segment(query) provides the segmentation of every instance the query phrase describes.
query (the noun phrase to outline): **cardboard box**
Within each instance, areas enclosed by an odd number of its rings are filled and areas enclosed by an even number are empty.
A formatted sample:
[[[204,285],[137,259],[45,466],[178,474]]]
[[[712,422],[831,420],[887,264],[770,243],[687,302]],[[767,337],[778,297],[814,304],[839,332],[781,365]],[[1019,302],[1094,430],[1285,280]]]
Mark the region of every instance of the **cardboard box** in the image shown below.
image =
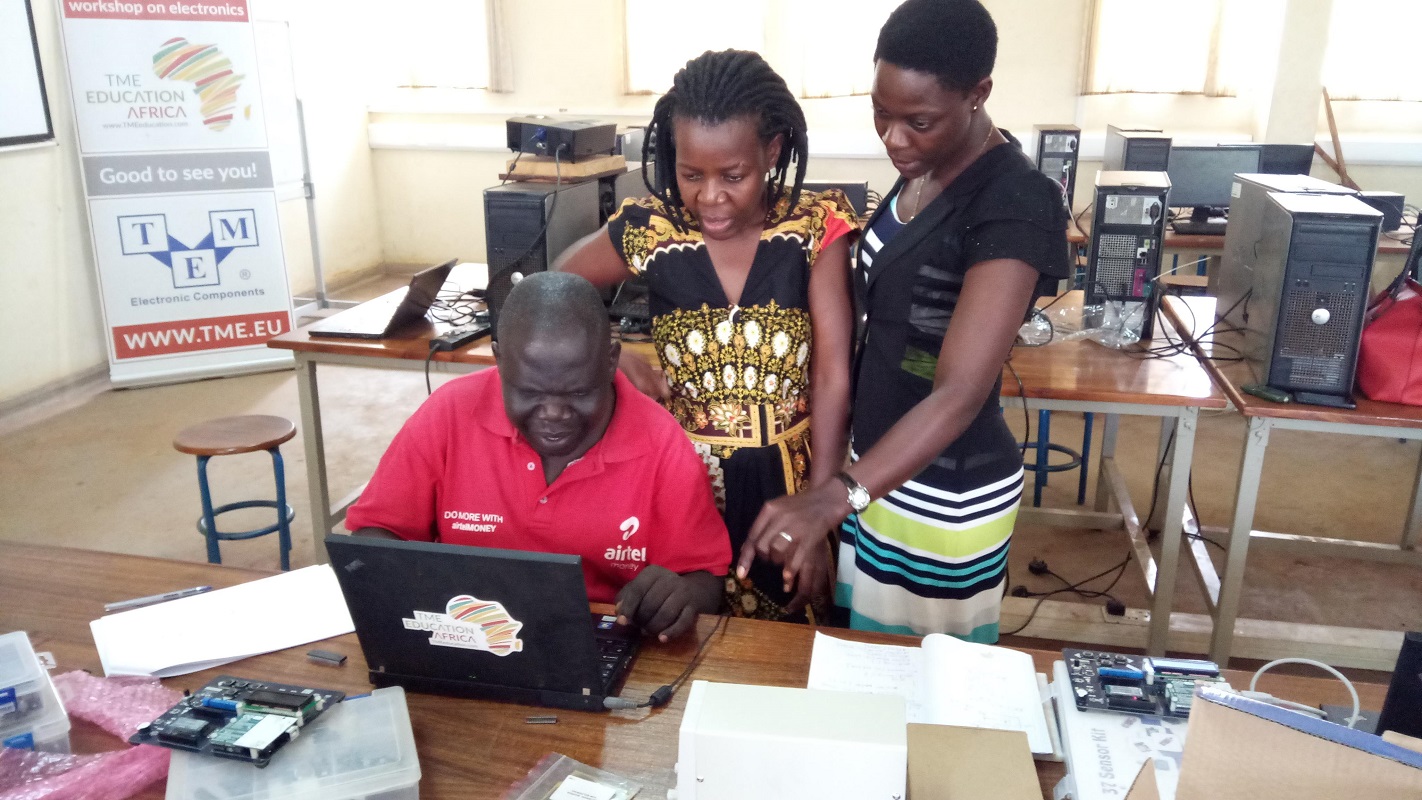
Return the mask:
[[[1041,794],[1035,764],[1024,732],[912,723],[908,727],[908,795],[911,800],[1040,800]]]
[[[1414,800],[1422,797],[1422,754],[1374,736],[1214,688],[1200,689],[1192,709],[1176,800],[1377,800]],[[1152,769],[1143,769],[1127,796],[1127,800],[1158,800]]]

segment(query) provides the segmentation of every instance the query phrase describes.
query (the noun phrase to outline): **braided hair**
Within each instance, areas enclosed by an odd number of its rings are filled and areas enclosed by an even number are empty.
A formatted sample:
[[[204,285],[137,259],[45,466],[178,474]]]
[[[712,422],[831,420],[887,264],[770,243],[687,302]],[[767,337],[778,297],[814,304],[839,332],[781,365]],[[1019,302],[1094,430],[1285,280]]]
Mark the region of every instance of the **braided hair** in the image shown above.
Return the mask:
[[[785,193],[791,162],[796,164],[789,199],[791,209],[798,202],[808,155],[807,126],[803,111],[781,76],[756,52],[737,50],[716,52],[708,51],[690,61],[674,76],[672,88],[657,101],[643,144],[644,181],[651,194],[673,210],[685,223],[685,211],[676,178],[676,151],[674,135],[674,116],[715,125],[737,116],[757,117],[760,142],[769,143],[777,135],[783,135],[782,147],[767,187],[767,214],[774,214],[775,200]],[[645,169],[651,161],[654,169]]]

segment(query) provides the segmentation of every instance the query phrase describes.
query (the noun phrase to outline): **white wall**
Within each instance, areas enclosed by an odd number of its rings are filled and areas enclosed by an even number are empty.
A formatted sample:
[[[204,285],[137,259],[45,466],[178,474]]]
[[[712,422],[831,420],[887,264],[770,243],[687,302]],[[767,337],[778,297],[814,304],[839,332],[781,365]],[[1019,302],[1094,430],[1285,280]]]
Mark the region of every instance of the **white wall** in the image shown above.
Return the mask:
[[[0,153],[0,337],[11,344],[0,358],[0,407],[103,370],[107,351],[92,256],[59,29],[57,3],[34,0],[33,8],[57,146]],[[349,74],[370,38],[360,25],[360,15],[338,13],[343,5],[333,0],[293,3],[255,0],[252,11],[257,19],[286,19],[291,23],[297,88],[305,98],[313,177],[317,190],[320,242],[328,279],[375,266],[384,261],[366,131],[366,96]],[[309,292],[314,285],[305,208],[301,200],[287,200],[280,205],[283,239],[294,293]]]
[[[504,1],[512,63],[513,91],[366,108],[368,97],[357,77],[369,48],[379,46],[379,32],[366,30],[368,4],[333,0],[254,0],[254,17],[290,21],[298,90],[306,103],[325,272],[330,280],[383,263],[427,263],[452,257],[484,259],[482,189],[495,184],[509,156],[503,145],[503,119],[522,112],[594,115],[625,123],[645,122],[654,98],[622,95],[621,0],[544,0],[538,3]],[[1325,40],[1330,0],[1288,0],[1277,68],[1288,80],[1261,75],[1262,86],[1247,97],[1136,96],[1078,97],[1091,0],[986,0],[998,23],[1001,43],[990,110],[996,122],[1028,140],[1033,123],[1076,123],[1098,147],[1105,123],[1153,123],[1189,142],[1228,139],[1307,140],[1310,119],[1316,136],[1326,141],[1328,131],[1313,86],[1317,47]],[[0,404],[102,366],[105,354],[53,3],[35,0],[35,11],[60,147],[0,155],[0,336],[34,343],[36,330],[45,332],[42,346],[7,349],[0,372]],[[1364,188],[1400,191],[1415,204],[1422,200],[1422,103],[1335,103],[1336,116],[1353,176]],[[865,180],[883,192],[896,178],[874,136],[867,97],[804,101],[811,128],[811,178]],[[283,234],[294,291],[307,292],[312,283],[304,207],[299,200],[282,203]],[[1078,177],[1077,207],[1086,206],[1097,164],[1088,153]],[[1321,164],[1314,174],[1331,177]]]

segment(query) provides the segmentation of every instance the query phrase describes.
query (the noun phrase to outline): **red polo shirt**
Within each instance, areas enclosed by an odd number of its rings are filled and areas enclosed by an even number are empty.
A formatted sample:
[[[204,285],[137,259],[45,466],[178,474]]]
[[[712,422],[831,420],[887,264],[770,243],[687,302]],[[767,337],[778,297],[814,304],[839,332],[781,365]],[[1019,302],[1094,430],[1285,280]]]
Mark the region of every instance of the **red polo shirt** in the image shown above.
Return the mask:
[[[581,556],[589,597],[592,602],[613,602],[618,591],[649,563],[681,573],[703,570],[719,576],[726,574],[730,559],[729,535],[715,507],[706,467],[674,418],[617,372],[615,382],[616,408],[603,438],[547,485],[538,455],[515,429],[505,412],[496,368],[450,380],[425,401],[395,437],[358,502],[349,509],[345,525],[351,530],[372,526],[390,530],[401,538]]]

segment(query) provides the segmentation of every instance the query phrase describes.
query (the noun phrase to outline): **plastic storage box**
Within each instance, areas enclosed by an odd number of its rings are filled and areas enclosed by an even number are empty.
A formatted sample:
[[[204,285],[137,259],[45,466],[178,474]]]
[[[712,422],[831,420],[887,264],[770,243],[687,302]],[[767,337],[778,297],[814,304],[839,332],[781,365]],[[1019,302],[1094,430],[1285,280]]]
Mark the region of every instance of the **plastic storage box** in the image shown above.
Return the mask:
[[[38,718],[45,710],[43,694],[47,679],[25,631],[16,631],[0,635],[0,729],[11,727],[30,717]]]
[[[174,750],[167,785],[167,800],[263,800],[271,798],[302,800],[419,800],[418,784],[421,774],[403,688],[378,688],[370,695],[346,700],[324,713],[317,721],[302,729],[299,736],[276,753],[266,768],[229,760]]]
[[[26,635],[22,631],[0,637],[0,647],[6,654],[0,658],[16,657],[22,661],[26,653],[35,668],[35,676],[24,681],[24,692],[13,695],[17,700],[16,705],[25,709],[0,718],[0,746],[60,753],[70,753],[70,719],[48,673],[39,665]],[[8,671],[9,666],[0,665]]]

